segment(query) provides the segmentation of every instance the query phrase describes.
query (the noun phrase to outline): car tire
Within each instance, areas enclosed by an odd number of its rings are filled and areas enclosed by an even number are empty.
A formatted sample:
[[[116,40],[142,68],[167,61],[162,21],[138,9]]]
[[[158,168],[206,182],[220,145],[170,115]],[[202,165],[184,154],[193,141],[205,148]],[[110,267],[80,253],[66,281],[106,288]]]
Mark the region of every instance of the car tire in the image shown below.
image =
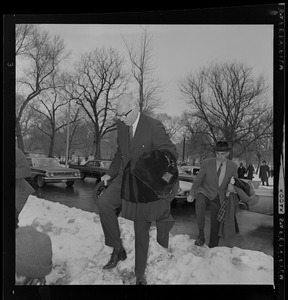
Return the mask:
[[[185,206],[185,200],[183,199],[177,199],[176,203],[175,204],[176,207],[180,207],[181,208]]]
[[[67,182],[66,183],[67,188],[68,187],[72,187],[74,185],[74,181],[69,181]]]
[[[40,188],[44,187],[46,184],[42,176],[37,176],[36,179],[37,186]]]
[[[84,180],[86,176],[85,175],[85,174],[81,172],[80,177],[81,175],[81,180]]]

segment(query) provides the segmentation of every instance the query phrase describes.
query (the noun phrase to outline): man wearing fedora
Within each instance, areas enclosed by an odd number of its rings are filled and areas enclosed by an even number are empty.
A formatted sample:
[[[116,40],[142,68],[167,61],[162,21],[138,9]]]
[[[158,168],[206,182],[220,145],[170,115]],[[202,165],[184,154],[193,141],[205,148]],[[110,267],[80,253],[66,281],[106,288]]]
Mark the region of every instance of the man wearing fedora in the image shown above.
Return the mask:
[[[237,172],[237,164],[228,159],[228,157],[231,149],[226,141],[220,141],[216,143],[215,150],[216,157],[204,160],[199,172],[193,183],[191,190],[187,199],[189,202],[193,202],[196,196],[195,208],[199,234],[194,244],[198,246],[203,246],[205,242],[204,228],[205,226],[205,216],[206,208],[209,204],[210,210],[210,237],[209,246],[210,248],[218,246],[219,238],[218,234],[220,223],[217,219],[217,215],[221,205],[225,198],[225,195],[227,191],[236,193],[234,187],[229,183],[232,176],[236,178],[238,177]]]
[[[145,274],[149,244],[149,231],[152,221],[156,222],[158,244],[168,249],[169,232],[175,222],[170,214],[170,204],[178,190],[178,171],[176,163],[178,155],[175,145],[171,141],[161,122],[140,112],[138,101],[130,94],[124,94],[119,99],[116,106],[118,123],[117,128],[117,149],[109,169],[101,179],[104,183],[111,182],[105,191],[96,202],[105,238],[105,244],[113,249],[110,259],[103,267],[105,271],[116,267],[119,261],[124,261],[127,256],[121,240],[121,234],[116,213],[121,205],[121,217],[134,221],[135,243],[135,269],[136,285],[147,285]],[[168,162],[175,167],[165,171],[165,166]],[[167,191],[167,195],[157,195],[162,191]],[[161,169],[165,172],[158,179]]]

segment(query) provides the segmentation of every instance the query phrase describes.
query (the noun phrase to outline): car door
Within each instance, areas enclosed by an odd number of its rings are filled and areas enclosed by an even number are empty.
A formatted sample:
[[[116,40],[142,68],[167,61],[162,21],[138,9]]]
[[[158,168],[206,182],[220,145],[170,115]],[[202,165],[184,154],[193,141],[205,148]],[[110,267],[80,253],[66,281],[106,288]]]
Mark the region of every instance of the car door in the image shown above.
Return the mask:
[[[94,165],[94,161],[90,161],[86,163],[85,174],[87,177],[93,177],[93,171]]]

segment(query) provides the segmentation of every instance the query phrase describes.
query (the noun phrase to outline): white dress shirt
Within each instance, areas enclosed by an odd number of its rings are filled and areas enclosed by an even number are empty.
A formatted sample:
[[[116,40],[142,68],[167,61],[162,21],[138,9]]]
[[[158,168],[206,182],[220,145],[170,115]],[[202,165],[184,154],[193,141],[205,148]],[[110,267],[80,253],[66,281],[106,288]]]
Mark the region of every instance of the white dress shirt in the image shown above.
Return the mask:
[[[132,126],[132,130],[133,136],[134,138],[135,133],[139,120],[140,116],[140,112],[138,112],[138,115],[136,120]]]

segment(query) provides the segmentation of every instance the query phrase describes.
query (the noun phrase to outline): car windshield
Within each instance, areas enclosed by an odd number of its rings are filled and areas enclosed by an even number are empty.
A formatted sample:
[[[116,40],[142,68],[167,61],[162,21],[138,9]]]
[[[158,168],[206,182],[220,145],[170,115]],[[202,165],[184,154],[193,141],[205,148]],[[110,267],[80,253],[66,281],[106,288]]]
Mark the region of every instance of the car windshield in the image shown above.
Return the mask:
[[[200,169],[196,168],[194,168],[193,171],[193,175],[197,175]]]
[[[106,169],[109,169],[111,162],[109,161],[102,161],[102,167]]]
[[[32,160],[34,168],[35,167],[57,167],[61,166],[57,159],[51,158],[33,158]]]

